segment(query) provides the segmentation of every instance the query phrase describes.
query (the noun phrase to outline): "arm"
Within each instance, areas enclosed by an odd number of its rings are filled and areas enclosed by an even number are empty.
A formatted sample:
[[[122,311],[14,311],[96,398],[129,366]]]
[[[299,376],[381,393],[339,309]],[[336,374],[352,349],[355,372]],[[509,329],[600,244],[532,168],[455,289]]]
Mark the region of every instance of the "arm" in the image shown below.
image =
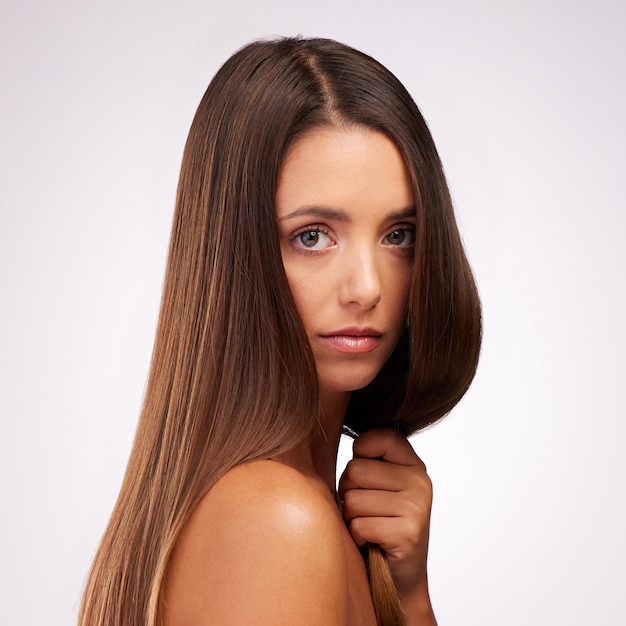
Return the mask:
[[[356,440],[354,446],[354,458],[348,465],[340,481],[340,497],[344,500],[343,508],[344,518],[356,543],[361,546],[369,542],[380,545],[384,551],[410,625],[415,626],[435,626],[436,622],[429,597],[427,573],[427,562],[430,516],[432,500],[432,486],[423,463],[415,453],[407,439],[391,430],[377,429],[365,433]]]
[[[261,461],[234,468],[211,489],[191,516],[171,561],[166,584],[164,625],[202,626],[212,624],[239,626],[264,625],[343,626],[347,623],[347,578],[341,533],[341,520],[329,504],[302,475],[287,467],[271,461]]]

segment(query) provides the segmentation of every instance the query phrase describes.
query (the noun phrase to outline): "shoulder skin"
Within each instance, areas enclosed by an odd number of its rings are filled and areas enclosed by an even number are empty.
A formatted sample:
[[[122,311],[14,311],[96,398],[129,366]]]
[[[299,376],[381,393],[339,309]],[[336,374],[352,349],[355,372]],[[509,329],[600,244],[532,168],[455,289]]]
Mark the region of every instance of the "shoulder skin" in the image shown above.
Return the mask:
[[[343,626],[348,623],[348,580],[341,519],[333,505],[311,480],[292,468],[270,459],[241,465],[231,470],[214,485],[199,504],[187,523],[170,563],[164,591],[164,626],[202,626],[212,624],[244,626],[258,625]]]

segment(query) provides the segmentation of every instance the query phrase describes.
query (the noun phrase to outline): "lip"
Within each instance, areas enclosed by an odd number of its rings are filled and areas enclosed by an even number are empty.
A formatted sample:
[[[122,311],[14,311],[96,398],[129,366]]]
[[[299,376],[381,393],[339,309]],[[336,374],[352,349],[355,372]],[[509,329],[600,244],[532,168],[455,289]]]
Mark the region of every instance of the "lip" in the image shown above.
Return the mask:
[[[348,327],[319,335],[320,340],[326,345],[341,352],[357,354],[370,352],[374,350],[381,344],[383,334],[379,331],[373,328]]]

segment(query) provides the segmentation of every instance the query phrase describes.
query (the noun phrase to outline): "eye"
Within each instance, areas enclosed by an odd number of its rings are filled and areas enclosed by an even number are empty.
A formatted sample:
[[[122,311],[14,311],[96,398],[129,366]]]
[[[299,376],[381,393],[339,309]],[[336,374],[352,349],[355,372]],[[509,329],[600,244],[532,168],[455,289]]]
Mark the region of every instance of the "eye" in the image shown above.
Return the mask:
[[[313,252],[322,251],[332,245],[332,241],[328,234],[328,230],[319,225],[309,225],[297,231],[291,236],[290,241],[294,247],[304,252]]]
[[[311,230],[300,233],[298,237],[299,241],[306,247],[315,247],[320,239],[320,231],[316,230]]]
[[[404,226],[396,228],[385,237],[385,242],[390,245],[400,247],[405,247],[413,245],[414,241],[414,231],[413,227],[406,227]]]

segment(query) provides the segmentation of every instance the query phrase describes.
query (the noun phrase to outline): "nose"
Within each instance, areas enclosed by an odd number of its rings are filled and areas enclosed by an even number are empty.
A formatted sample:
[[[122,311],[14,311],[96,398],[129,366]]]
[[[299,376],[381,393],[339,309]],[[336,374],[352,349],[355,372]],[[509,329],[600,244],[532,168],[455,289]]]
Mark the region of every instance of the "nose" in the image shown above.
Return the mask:
[[[343,262],[340,271],[340,280],[339,297],[342,305],[356,305],[364,310],[369,310],[380,302],[382,295],[382,283],[380,273],[375,256],[370,250],[359,250],[355,254],[347,255]]]

